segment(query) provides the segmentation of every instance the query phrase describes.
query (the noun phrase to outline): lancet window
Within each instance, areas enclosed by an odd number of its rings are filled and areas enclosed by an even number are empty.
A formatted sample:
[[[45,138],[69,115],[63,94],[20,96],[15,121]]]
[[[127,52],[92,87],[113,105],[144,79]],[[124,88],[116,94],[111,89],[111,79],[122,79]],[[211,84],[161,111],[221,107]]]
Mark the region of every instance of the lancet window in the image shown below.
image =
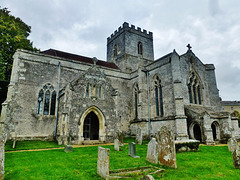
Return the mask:
[[[138,53],[139,55],[143,55],[143,47],[141,42],[138,42]]]
[[[193,104],[202,104],[202,99],[201,86],[200,81],[196,74],[193,72],[192,72],[189,77],[188,81],[188,85],[186,86],[188,86],[189,102]]]
[[[53,86],[49,83],[45,85],[44,85],[42,89],[39,91],[38,98],[37,114],[42,115],[55,115],[56,101],[56,91],[55,91]]]
[[[88,97],[96,97],[100,99],[101,98],[103,98],[103,92],[104,88],[103,90],[102,85],[97,85],[87,84],[86,87],[85,92],[85,96]]]
[[[139,96],[139,89],[137,83],[134,87],[133,91],[134,101],[134,105],[135,119],[138,119],[138,110]]]
[[[154,82],[155,97],[156,109],[156,115],[158,116],[162,116],[164,115],[163,102],[162,88],[161,81],[158,76],[156,76]]]
[[[116,57],[117,55],[117,45],[115,43],[113,50],[113,56]]]

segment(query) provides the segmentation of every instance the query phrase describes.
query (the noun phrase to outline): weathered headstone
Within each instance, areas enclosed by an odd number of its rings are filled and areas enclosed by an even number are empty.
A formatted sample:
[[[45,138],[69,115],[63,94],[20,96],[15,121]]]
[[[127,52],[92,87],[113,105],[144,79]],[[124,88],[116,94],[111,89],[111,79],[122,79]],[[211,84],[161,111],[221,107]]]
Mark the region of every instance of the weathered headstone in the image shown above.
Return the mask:
[[[1,137],[0,140],[0,180],[4,179],[4,166],[5,156],[4,145],[5,143],[3,139]]]
[[[234,149],[236,150],[232,151],[233,160],[233,164],[236,169],[240,169],[240,159],[239,150]]]
[[[139,156],[136,156],[136,144],[134,142],[130,142],[128,145],[129,151],[129,156],[136,158],[139,158]]]
[[[168,166],[170,167],[177,168],[176,157],[176,152],[175,147],[174,136],[173,132],[168,130],[166,126],[162,126],[164,127],[161,127],[160,132],[158,132],[159,148],[159,163],[162,165]]]
[[[119,145],[120,143],[118,139],[115,139],[114,142],[114,150],[119,151]]]
[[[143,145],[142,144],[142,132],[141,128],[138,128],[136,134],[136,140],[137,144]]]
[[[146,160],[152,163],[157,164],[158,162],[158,144],[155,138],[152,138],[150,142],[148,143],[148,147]]]
[[[123,139],[123,132],[119,130],[116,132],[116,137],[119,141],[120,142],[120,146],[124,146],[123,142],[124,144]]]
[[[100,176],[104,178],[108,178],[109,176],[109,159],[110,149],[106,148],[98,147],[98,155],[97,168],[97,172]]]
[[[72,145],[66,145],[64,149],[64,150],[67,154],[69,152],[73,152],[73,149]]]
[[[239,148],[237,140],[234,138],[230,138],[228,141],[228,150],[232,152],[235,150],[239,150]]]

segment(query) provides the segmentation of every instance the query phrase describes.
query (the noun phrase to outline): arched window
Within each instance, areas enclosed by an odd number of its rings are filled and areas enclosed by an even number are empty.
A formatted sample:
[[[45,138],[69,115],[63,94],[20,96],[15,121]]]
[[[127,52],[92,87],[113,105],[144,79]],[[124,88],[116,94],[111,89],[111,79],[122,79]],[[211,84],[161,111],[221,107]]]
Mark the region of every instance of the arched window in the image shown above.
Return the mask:
[[[197,73],[192,72],[189,77],[188,83],[187,87],[188,85],[189,101],[191,103],[198,104],[202,104],[202,100],[201,87],[200,81],[197,75],[195,74]]]
[[[156,76],[154,82],[155,95],[156,111],[156,115],[158,116],[162,116],[164,115],[163,102],[162,88],[161,81],[158,76]]]
[[[138,53],[139,55],[143,55],[143,47],[141,42],[138,42]]]
[[[56,99],[56,91],[55,91],[53,86],[52,85],[48,83],[49,84],[44,85],[44,87],[39,91],[38,100],[37,113],[41,115],[55,115]]]
[[[117,45],[115,43],[113,50],[113,56],[116,57],[117,55]]]
[[[138,119],[138,107],[139,99],[138,101],[139,94],[138,96],[139,90],[137,83],[134,88],[134,105],[135,115],[135,119]]]

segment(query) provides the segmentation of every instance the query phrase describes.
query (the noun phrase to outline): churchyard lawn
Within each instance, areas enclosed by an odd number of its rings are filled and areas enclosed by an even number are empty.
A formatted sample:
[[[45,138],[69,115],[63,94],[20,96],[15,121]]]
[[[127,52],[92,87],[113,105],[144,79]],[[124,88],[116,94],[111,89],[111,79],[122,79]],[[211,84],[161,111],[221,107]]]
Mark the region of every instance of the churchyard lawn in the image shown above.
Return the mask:
[[[88,147],[74,148],[74,152],[70,153],[65,153],[63,149],[56,149],[44,151],[5,152],[5,179],[83,179],[102,179],[97,174],[97,157],[98,147],[95,146]],[[169,167],[162,167],[167,170],[156,175],[153,175],[155,179],[240,179],[240,170],[233,167],[232,155],[227,146],[207,146],[201,145],[198,152],[191,152],[177,153],[177,169],[167,168]],[[142,145],[136,144],[136,155],[141,157],[139,158],[133,158],[128,155],[128,148],[126,143],[123,148],[121,146],[122,151],[114,151],[114,146],[102,146],[110,149],[110,170],[133,167],[148,166],[152,164],[146,161],[147,146],[145,140]],[[32,149],[31,146],[35,146],[38,142],[25,142],[24,145],[25,149]],[[49,143],[40,142],[39,148],[49,148]],[[138,179],[144,175],[140,173],[139,176],[133,175],[131,179]],[[16,148],[21,149],[21,142],[17,142]],[[11,150],[10,143],[6,145],[6,150]],[[53,143],[52,147],[59,147],[58,145]],[[125,142],[130,142],[130,140],[126,140]]]

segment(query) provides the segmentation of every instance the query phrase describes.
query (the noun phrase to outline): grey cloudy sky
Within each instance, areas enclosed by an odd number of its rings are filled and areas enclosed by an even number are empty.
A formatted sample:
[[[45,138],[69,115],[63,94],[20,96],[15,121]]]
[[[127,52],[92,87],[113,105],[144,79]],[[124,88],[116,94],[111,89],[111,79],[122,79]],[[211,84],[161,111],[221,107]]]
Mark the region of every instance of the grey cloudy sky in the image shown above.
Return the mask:
[[[29,38],[38,49],[45,50],[51,48],[105,60],[106,58],[106,38],[125,22],[129,23],[153,32],[154,41],[155,59],[175,50],[180,54],[186,53],[186,45],[190,42],[193,52],[206,64],[214,64],[216,68],[216,75],[218,87],[221,96],[223,100],[240,100],[240,5],[240,0],[186,0],[182,1],[178,0],[120,0],[37,0],[1,0],[0,6],[8,8],[14,16],[20,17],[24,22],[32,27],[32,31]]]

